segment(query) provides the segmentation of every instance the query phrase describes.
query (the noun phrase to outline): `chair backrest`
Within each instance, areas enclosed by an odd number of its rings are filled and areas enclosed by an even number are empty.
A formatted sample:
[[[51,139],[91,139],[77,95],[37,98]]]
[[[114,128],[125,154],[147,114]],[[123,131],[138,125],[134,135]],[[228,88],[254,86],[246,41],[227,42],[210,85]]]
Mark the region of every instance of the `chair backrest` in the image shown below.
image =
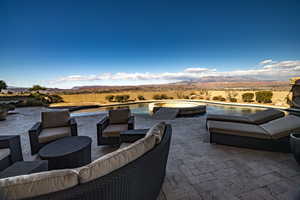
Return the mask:
[[[130,109],[126,108],[121,108],[123,109],[110,110],[109,112],[109,116],[110,124],[123,124],[128,123],[129,118],[131,114]]]
[[[42,123],[42,127],[45,128],[51,128],[67,126],[69,125],[70,114],[68,110],[62,110],[58,111],[51,111],[43,112],[41,113]]]

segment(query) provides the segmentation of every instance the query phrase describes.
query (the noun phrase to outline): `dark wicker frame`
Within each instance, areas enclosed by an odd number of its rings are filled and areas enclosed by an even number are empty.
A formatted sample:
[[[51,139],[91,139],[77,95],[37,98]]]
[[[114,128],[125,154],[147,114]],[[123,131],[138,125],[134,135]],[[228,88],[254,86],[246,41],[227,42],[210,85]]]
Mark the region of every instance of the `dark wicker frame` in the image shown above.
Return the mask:
[[[51,143],[40,150],[38,156],[43,160],[48,160],[48,166],[49,170],[60,169],[73,168],[80,167],[87,164],[91,163],[91,149],[92,139],[87,136],[81,136],[75,137],[69,136]],[[59,156],[55,152],[53,156],[53,151],[56,152],[55,150],[59,150],[60,154]],[[70,145],[74,147],[69,147],[68,144],[74,144],[75,141],[76,146]],[[67,149],[63,147],[68,147]]]
[[[121,168],[114,171],[104,176],[89,182],[81,184],[69,189],[29,199],[33,200],[96,200],[100,199],[107,200],[156,200],[160,192],[166,173],[166,166],[168,158],[172,132],[171,126],[167,125],[162,141],[151,150],[139,158]]]
[[[29,135],[31,150],[31,154],[33,155],[37,153],[41,148],[47,144],[48,143],[39,143],[38,138],[38,137],[41,132],[43,128],[42,129],[42,124],[41,122],[37,122],[29,131]],[[78,135],[77,126],[76,120],[74,118],[70,118],[69,123],[69,125],[71,129],[71,134],[72,136],[76,136]]]
[[[279,152],[283,152],[288,153],[292,151],[290,149],[289,136],[278,139],[263,139],[250,137],[233,135],[217,133],[215,132],[210,132],[210,143],[214,143],[233,146],[242,147],[253,149],[270,151]]]
[[[102,136],[103,132],[108,125],[110,124],[110,120],[109,120],[108,116],[106,116],[98,123],[97,124],[97,144],[100,145],[119,145],[120,143],[120,138],[118,137],[104,137]],[[128,130],[130,130],[134,129],[134,125],[135,121],[134,116],[130,116],[128,120]]]
[[[14,163],[18,161],[23,161],[22,148],[21,150],[20,136],[18,135],[4,135],[0,136],[0,148],[9,148],[11,153],[9,154],[11,155],[1,160],[0,161],[0,171],[8,167]]]

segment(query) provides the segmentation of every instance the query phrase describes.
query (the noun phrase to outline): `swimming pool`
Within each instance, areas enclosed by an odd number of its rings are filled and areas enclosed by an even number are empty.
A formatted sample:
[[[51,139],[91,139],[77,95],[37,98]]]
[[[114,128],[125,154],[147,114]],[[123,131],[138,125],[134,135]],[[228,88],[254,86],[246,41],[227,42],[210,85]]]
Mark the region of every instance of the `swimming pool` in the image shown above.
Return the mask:
[[[216,104],[211,104],[207,103],[207,107],[206,108],[207,112],[205,113],[214,114],[220,114],[241,115],[245,115],[255,113],[259,111],[264,110],[264,108],[253,107],[237,106],[222,105]],[[87,115],[94,114],[107,113],[108,110],[120,108],[129,107],[130,108],[132,113],[137,114],[150,114],[148,107],[149,103],[139,103],[135,104],[127,105],[115,106],[111,106],[96,108],[79,110],[72,113],[73,116]],[[206,114],[201,114],[203,115],[199,115],[197,116],[202,116]]]

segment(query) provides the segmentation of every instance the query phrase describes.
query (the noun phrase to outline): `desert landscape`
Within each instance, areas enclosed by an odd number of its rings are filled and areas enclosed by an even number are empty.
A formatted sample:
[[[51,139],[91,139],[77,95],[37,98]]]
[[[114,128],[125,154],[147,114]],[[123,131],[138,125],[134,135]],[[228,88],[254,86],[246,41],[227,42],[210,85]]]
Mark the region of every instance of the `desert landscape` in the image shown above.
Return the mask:
[[[282,107],[288,107],[287,101],[287,97],[289,93],[290,86],[288,81],[268,81],[246,80],[240,78],[224,77],[216,79],[212,77],[208,78],[207,77],[197,81],[188,81],[168,84],[135,86],[89,86],[77,87],[67,90],[54,91],[61,96],[64,102],[52,104],[50,106],[64,106],[109,104],[121,102],[128,102],[149,100],[178,99],[190,99],[212,101],[216,101],[236,103],[250,103],[272,105]],[[256,100],[256,92],[267,92],[271,93],[270,100],[260,102]],[[242,96],[245,94],[252,94],[253,98],[248,99]]]
[[[218,102],[252,104],[262,104],[280,107],[289,107],[287,100],[291,86],[288,81],[272,81],[251,79],[242,77],[204,77],[196,81],[185,81],[166,84],[159,84],[130,86],[100,86],[102,85],[80,86],[74,87],[70,89],[46,88],[38,85],[36,85],[31,88],[18,88],[10,87],[5,94],[0,94],[0,100],[11,100],[15,101],[22,100],[21,106],[34,106],[45,105],[53,107],[60,106],[74,106],[97,105],[102,105],[154,100],[178,99],[201,100],[211,102]]]

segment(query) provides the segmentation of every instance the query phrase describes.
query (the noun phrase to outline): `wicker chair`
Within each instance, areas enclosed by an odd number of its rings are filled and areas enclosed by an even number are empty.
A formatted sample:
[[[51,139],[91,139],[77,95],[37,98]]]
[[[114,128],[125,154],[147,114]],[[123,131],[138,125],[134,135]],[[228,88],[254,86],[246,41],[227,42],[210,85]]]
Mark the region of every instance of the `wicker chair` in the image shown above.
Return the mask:
[[[130,130],[134,129],[134,116],[131,116],[131,112],[127,107],[126,109],[122,109],[112,110],[109,111],[109,115],[103,118],[97,125],[97,137],[98,145],[119,145],[120,141],[120,133],[121,131]]]
[[[5,135],[7,136],[2,135],[1,137],[0,135],[0,172],[14,163],[18,161],[22,161],[24,159],[23,158],[20,141],[20,136],[16,135]]]
[[[74,118],[70,118],[70,116],[69,111],[64,110],[62,111],[57,111],[43,112],[41,113],[41,117],[42,121],[41,122],[37,122],[29,131],[29,135],[31,150],[32,155],[36,153],[45,145],[51,142],[64,137],[67,136],[76,136],[78,135],[77,130],[77,124]]]

